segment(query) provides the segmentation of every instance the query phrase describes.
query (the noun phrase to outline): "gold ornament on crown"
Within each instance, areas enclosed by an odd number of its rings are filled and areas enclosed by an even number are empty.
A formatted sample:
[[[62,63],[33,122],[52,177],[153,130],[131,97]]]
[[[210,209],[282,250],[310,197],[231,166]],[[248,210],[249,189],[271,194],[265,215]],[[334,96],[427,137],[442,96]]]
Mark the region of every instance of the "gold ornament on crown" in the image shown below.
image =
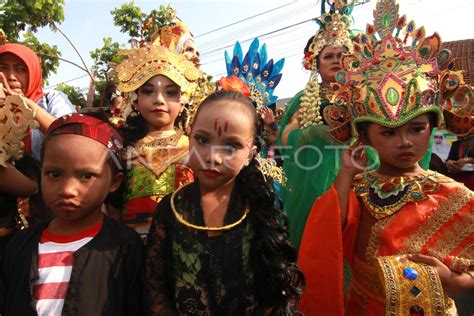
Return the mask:
[[[205,73],[201,72],[202,75],[200,77],[197,81],[197,86],[193,93],[190,96],[189,101],[185,106],[184,111],[186,111],[186,122],[184,122],[184,126],[181,128],[188,134],[190,134],[191,127],[194,117],[198,110],[199,106],[205,98],[211,94],[216,91],[216,84],[210,81],[210,79]]]
[[[183,49],[184,43],[187,39],[192,39],[192,34],[182,20],[174,23],[167,25],[161,27],[155,37],[156,38],[152,38],[152,45],[160,45],[166,47],[171,50],[177,53],[181,53]]]
[[[414,21],[408,21],[405,15],[399,16],[399,7],[394,0],[379,0],[374,11],[374,23],[367,25],[366,33],[354,38],[354,53],[342,56],[342,70],[336,76],[337,84],[332,85],[335,90],[333,105],[326,107],[323,114],[331,128],[331,134],[335,139],[344,142],[358,137],[357,124],[361,122],[372,122],[391,128],[399,127],[421,114],[432,112],[438,116],[438,128],[445,128],[455,134],[463,136],[472,134],[474,130],[474,109],[469,103],[473,92],[464,82],[462,72],[454,70],[454,62],[450,51],[442,48],[441,37],[436,33],[427,37],[423,26],[417,28]]]
[[[318,125],[324,123],[320,114],[320,105],[322,101],[320,94],[319,84],[318,80],[317,57],[324,47],[330,45],[336,47],[346,47],[351,53],[353,49],[352,41],[350,37],[350,17],[341,11],[348,5],[347,1],[336,1],[334,4],[335,13],[324,13],[318,21],[321,27],[313,38],[308,50],[313,57],[311,73],[310,78],[305,88],[301,101],[299,109],[299,122],[301,127],[304,128],[314,125]]]
[[[184,104],[189,101],[189,97],[193,93],[197,86],[197,81],[201,73],[195,66],[182,55],[175,53],[164,47],[152,45],[148,45],[138,48],[133,48],[129,50],[120,51],[119,54],[128,56],[125,60],[117,66],[115,70],[117,78],[119,82],[118,89],[123,92],[128,93],[123,103],[122,112],[124,119],[133,111],[133,104],[136,99],[136,95],[135,91],[150,79],[157,75],[163,75],[167,77],[175,83],[181,88],[182,96],[180,102]]]
[[[13,95],[6,97],[1,84],[0,85],[0,137],[1,141],[0,150],[0,166],[6,167],[9,164],[14,164],[14,161],[20,159],[23,155],[24,148],[23,139],[29,134],[29,129],[38,127],[38,123],[34,120],[34,112],[28,106],[24,97],[17,95]]]

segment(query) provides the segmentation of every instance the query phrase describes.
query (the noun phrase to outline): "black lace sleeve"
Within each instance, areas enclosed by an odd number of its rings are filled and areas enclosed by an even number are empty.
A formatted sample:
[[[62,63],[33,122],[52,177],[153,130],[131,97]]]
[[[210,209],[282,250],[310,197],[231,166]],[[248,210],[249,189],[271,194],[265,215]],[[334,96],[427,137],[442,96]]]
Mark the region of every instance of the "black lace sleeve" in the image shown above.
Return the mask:
[[[168,276],[172,274],[169,267],[172,266],[166,260],[171,258],[168,254],[168,247],[167,225],[171,213],[170,208],[169,197],[166,197],[158,204],[148,236],[146,248],[145,271],[145,278],[144,282],[145,286],[146,307],[151,315],[177,315],[173,298],[173,294],[170,289]]]

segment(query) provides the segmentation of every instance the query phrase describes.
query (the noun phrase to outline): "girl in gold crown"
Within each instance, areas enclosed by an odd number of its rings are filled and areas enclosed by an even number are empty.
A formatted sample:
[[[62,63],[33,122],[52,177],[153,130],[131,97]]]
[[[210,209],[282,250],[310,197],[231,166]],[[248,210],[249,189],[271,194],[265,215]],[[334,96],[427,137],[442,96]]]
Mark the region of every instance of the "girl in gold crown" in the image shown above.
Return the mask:
[[[160,46],[149,45],[129,52],[126,60],[117,66],[116,70],[119,81],[119,90],[127,94],[122,110],[126,119],[125,127],[121,128],[128,146],[126,157],[131,167],[126,180],[127,186],[125,197],[126,201],[124,219],[126,223],[136,228],[142,237],[146,236],[156,204],[165,196],[181,186],[193,180],[193,175],[191,170],[183,164],[188,154],[188,140],[183,131],[175,128],[175,123],[190,95],[194,90],[199,73],[196,67],[182,56]]]
[[[428,150],[431,132],[434,127],[445,127],[455,134],[468,135],[473,133],[474,114],[472,108],[454,108],[452,99],[465,106],[473,92],[463,84],[462,73],[451,70],[450,52],[442,49],[439,35],[425,36],[423,27],[416,29],[413,22],[407,23],[405,16],[398,17],[398,6],[394,1],[378,0],[374,15],[374,25],[368,25],[366,34],[359,36],[354,42],[356,53],[343,57],[344,71],[338,75],[338,83],[342,86],[336,92],[333,105],[327,109],[333,113],[333,120],[329,121],[331,134],[342,142],[357,140],[364,146],[353,147],[342,154],[342,166],[332,187],[314,203],[306,224],[299,253],[298,262],[307,280],[307,286],[299,308],[307,315],[456,315],[456,309],[450,297],[457,292],[473,288],[474,254],[473,250],[474,194],[464,186],[436,172],[423,170],[418,163]],[[378,152],[380,163],[378,170],[357,174],[367,162],[363,151],[369,145]],[[352,280],[348,295],[344,297],[342,272],[344,259],[352,266]]]
[[[200,53],[191,31],[181,19],[176,15],[176,11],[169,5],[167,7],[161,6],[163,18],[159,23],[156,19],[154,25],[150,23],[150,27],[156,28],[151,37],[151,42],[155,45],[166,47],[177,54],[182,54],[185,58],[193,63],[196,68],[200,69]],[[215,84],[210,82],[211,77],[201,71],[199,78],[196,81],[196,87],[193,92],[189,96],[188,102],[185,106],[183,114],[179,123],[186,132],[189,132],[189,127],[192,119],[199,105],[205,97],[215,91]]]

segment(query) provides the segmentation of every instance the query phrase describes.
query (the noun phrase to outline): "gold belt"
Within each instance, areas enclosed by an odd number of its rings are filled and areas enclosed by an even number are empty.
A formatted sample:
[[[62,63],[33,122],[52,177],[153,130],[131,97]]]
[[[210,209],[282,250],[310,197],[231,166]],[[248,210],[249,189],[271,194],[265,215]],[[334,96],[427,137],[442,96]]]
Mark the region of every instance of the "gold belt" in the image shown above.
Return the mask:
[[[358,291],[367,296],[375,299],[383,303],[385,302],[384,289],[383,284],[381,283],[377,273],[377,266],[371,265],[356,257],[354,257],[352,270],[353,272],[353,277],[352,282],[356,289]]]
[[[386,315],[407,315],[414,311],[423,311],[424,316],[433,315],[445,315],[448,301],[445,296],[438,274],[433,267],[413,262],[409,260],[404,256],[387,256],[377,258],[378,266],[378,273],[384,284],[386,300],[385,304],[386,308]]]

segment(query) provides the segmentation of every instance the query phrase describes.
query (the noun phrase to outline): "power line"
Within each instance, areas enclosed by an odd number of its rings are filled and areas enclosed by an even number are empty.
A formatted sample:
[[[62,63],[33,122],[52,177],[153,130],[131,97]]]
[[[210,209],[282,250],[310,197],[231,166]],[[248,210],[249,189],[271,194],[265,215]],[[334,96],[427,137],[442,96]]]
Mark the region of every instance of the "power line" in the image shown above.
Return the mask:
[[[299,25],[306,23],[310,21],[314,21],[322,16],[318,16],[318,17],[313,18],[293,24],[276,30],[259,35],[253,37],[240,42],[240,43],[244,43],[252,40],[257,37],[261,37],[279,32],[286,29]],[[205,52],[204,51],[201,55],[209,54],[213,53],[218,52],[227,48],[233,47],[234,44],[232,44],[221,47]],[[360,2],[355,4],[354,7],[358,6],[363,5],[369,2],[371,0],[366,0],[362,2]]]
[[[266,11],[252,16],[246,18],[218,28],[204,33],[196,36],[194,37],[196,38],[207,35],[212,33],[226,28],[240,23],[251,19],[265,14],[279,9],[287,6],[292,4],[296,2],[295,0],[294,1],[283,5]]]
[[[307,12],[310,7],[312,7],[312,4],[308,3],[304,5],[271,17],[267,19],[244,27],[221,36],[213,39],[207,42],[200,45],[201,51],[205,51],[216,47],[222,45],[222,42],[234,41],[243,36],[247,34],[253,33],[260,30],[272,25],[275,23],[294,16],[299,16],[303,12]],[[208,52],[204,52],[201,54],[205,54]]]
[[[313,18],[293,24],[279,29],[262,34],[249,38],[239,42],[242,43],[248,42],[250,41],[257,37],[261,37],[279,32],[286,29],[299,25],[306,23],[310,21],[313,21],[317,18]],[[222,50],[223,49],[229,48],[234,46],[234,44],[230,44],[223,47],[221,47],[204,53],[210,53]]]
[[[300,42],[304,39],[308,39],[308,35],[304,33],[300,33],[303,35],[293,37],[289,40],[284,42],[277,42],[271,45],[272,50],[271,53],[272,56],[276,56],[281,55],[293,50],[295,45],[291,44],[294,42]],[[221,57],[219,57],[202,63],[201,66],[209,65],[218,62],[224,62],[224,59]],[[261,42],[265,42],[269,48],[269,44],[270,42],[268,40],[277,36],[281,36],[283,34],[278,34],[280,35],[273,35],[268,37],[264,37],[260,38]],[[275,48],[280,47],[285,44],[285,48],[281,49],[277,49]],[[297,50],[302,50],[299,46]],[[232,54],[232,50],[230,53]],[[287,33],[286,31],[284,34]]]
[[[53,88],[61,84],[63,84],[69,82],[85,77],[89,76],[90,75],[87,74],[83,75],[67,80],[56,84],[48,87],[44,89],[48,89]]]

